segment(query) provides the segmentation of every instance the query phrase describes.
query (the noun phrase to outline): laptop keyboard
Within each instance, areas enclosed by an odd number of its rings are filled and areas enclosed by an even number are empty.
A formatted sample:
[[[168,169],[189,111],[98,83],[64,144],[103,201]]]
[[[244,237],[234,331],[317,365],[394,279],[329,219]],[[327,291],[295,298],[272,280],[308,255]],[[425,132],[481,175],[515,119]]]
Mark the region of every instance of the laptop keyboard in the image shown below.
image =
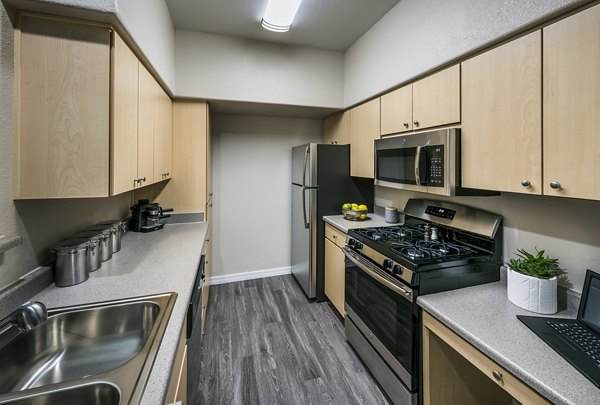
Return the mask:
[[[598,368],[600,368],[600,339],[578,324],[574,323],[567,323],[551,321],[547,321],[548,325],[554,329],[557,333],[566,338],[577,346],[590,357]]]

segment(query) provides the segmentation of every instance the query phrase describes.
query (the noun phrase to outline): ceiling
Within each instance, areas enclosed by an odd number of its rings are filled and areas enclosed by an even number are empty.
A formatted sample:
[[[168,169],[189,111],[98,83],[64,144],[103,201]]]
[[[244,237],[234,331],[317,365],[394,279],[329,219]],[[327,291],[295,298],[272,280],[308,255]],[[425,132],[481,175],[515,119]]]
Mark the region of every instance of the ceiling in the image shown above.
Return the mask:
[[[276,33],[261,28],[261,20],[268,0],[166,0],[175,27],[203,32],[228,35],[264,41],[317,48],[336,51],[344,51],[348,48],[393,7],[401,0],[303,0],[290,31],[283,33]]]

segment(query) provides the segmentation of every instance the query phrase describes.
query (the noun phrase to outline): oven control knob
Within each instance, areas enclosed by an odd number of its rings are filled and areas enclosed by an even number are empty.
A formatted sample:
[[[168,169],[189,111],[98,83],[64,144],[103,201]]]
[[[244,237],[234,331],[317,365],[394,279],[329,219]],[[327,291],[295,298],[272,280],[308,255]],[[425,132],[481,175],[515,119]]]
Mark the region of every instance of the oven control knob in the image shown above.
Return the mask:
[[[356,243],[356,240],[351,238],[350,237],[347,243],[350,247],[355,247]]]
[[[397,275],[401,275],[403,272],[403,267],[401,265],[395,264],[392,270],[393,274]]]
[[[361,242],[357,241],[355,241],[355,246],[354,244],[355,249],[359,250],[362,249],[363,245]]]
[[[383,262],[383,268],[387,270],[392,268],[392,261],[389,259],[385,259]]]

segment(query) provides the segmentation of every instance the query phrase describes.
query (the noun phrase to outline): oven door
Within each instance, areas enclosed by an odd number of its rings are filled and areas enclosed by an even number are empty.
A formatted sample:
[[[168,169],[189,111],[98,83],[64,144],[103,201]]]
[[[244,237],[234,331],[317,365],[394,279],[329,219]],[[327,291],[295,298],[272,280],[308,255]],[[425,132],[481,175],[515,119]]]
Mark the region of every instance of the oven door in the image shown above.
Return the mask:
[[[417,387],[418,316],[419,312],[417,306],[413,301],[413,291],[408,287],[350,248],[345,246],[344,252],[346,256],[345,273],[345,308],[348,316],[377,352],[402,381],[409,391],[415,391]]]

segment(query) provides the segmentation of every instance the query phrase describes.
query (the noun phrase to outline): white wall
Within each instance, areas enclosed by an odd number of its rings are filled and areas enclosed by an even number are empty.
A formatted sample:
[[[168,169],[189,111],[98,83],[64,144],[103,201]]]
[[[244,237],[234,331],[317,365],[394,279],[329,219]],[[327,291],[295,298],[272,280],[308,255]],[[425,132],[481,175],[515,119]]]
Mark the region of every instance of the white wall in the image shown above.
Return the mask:
[[[321,122],[317,120],[218,114],[214,114],[212,122],[213,190],[214,207],[212,228],[212,259],[214,276],[228,275],[252,271],[276,269],[290,266],[290,240],[291,147],[305,143],[321,141]]]
[[[175,32],[165,0],[116,0],[118,17],[154,68],[173,93],[175,90]]]
[[[492,0],[402,0],[345,52],[344,107],[350,106],[424,73],[522,28],[574,5],[584,3],[588,0],[557,0],[535,1],[509,0],[500,1]]]
[[[252,102],[308,106],[341,108],[343,101],[343,91],[344,65],[342,53],[303,47],[281,45],[220,35],[177,29],[175,38],[176,95],[187,97],[198,97],[215,100],[247,101]]]
[[[587,268],[600,272],[600,239],[598,230],[600,229],[600,202],[594,201],[504,193],[500,196],[488,197],[441,197],[420,193],[404,191],[383,187],[375,187],[376,204],[395,206],[402,210],[408,198],[442,199],[482,209],[502,215],[504,231],[503,256],[505,261],[509,260],[517,249],[522,248],[533,251],[535,247],[546,250],[546,254],[558,258],[562,268],[566,270],[570,284],[566,286],[577,291],[581,291]]]

